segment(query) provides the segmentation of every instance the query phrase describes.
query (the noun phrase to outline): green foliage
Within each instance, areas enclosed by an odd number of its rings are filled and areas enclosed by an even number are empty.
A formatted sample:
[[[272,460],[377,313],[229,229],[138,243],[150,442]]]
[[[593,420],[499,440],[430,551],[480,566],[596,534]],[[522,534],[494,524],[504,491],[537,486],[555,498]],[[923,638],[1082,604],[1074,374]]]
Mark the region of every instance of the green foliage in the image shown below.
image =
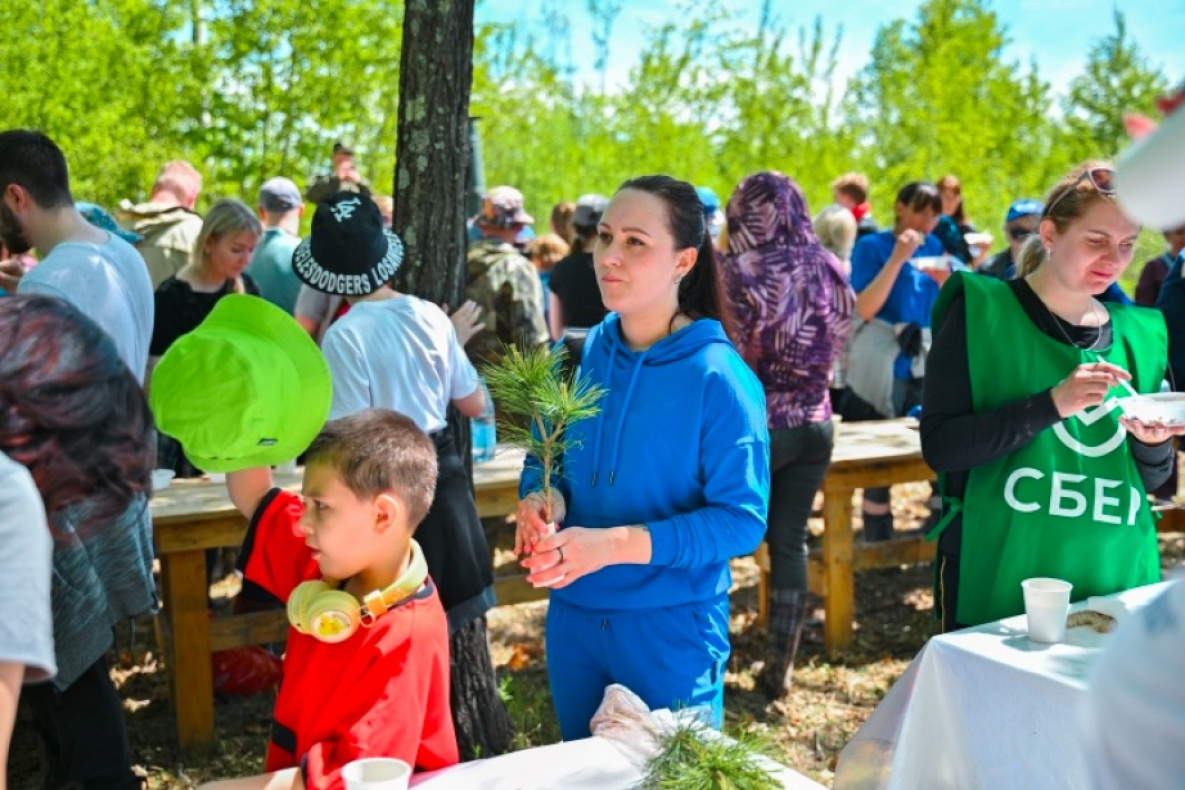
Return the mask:
[[[891,223],[894,195],[906,182],[954,173],[962,179],[968,217],[995,235],[997,251],[1007,244],[1000,229],[1007,204],[1020,197],[1041,197],[1067,169],[1088,156],[1108,156],[1123,140],[1118,120],[1125,109],[1147,110],[1164,81],[1149,67],[1117,15],[1115,33],[1095,43],[1087,68],[1077,79],[1063,109],[1034,64],[1008,60],[1009,31],[989,0],[926,0],[913,15],[881,26],[865,66],[845,88],[835,78],[844,33],[817,19],[798,28],[779,19],[775,3],[765,0],[757,33],[735,22],[739,1],[680,6],[667,23],[648,31],[627,83],[607,93],[575,82],[569,53],[573,36],[592,36],[592,30],[575,33],[567,21],[570,5],[551,0],[542,3],[546,27],[488,26],[478,30],[472,107],[480,116],[487,185],[512,184],[521,189],[541,226],[552,204],[589,192],[611,193],[625,179],[646,172],[666,172],[715,189],[724,201],[741,178],[761,169],[779,169],[799,181],[815,213],[831,202],[830,181],[852,169],[870,175],[875,216],[882,224]]]
[[[164,0],[45,0],[41,2],[0,2],[0,115],[6,127],[38,127],[58,141],[70,159],[75,196],[113,208],[121,198],[144,199],[160,164],[181,157],[194,163],[206,178],[202,206],[229,194],[252,202],[260,182],[283,173],[302,185],[307,176],[328,168],[330,145],[340,137],[357,149],[359,166],[380,192],[391,190],[398,95],[394,92],[401,40],[401,6],[379,0],[191,0],[181,3]]]
[[[0,2],[0,76],[0,115],[6,127],[24,126],[43,129],[60,143],[71,161],[74,190],[79,199],[100,199],[110,204],[143,188],[162,162],[178,153],[163,130],[198,114],[198,85],[172,34],[186,22],[172,4],[147,0],[98,0],[81,4],[73,0],[47,0],[38,3]]]
[[[768,768],[756,759],[757,754],[769,754],[777,747],[766,738],[748,731],[739,730],[728,733],[728,737],[716,737],[714,733],[706,733],[704,727],[696,721],[682,720],[676,729],[661,739],[658,753],[648,761],[638,790],[775,790],[782,785]]]
[[[979,0],[929,0],[921,5],[913,21],[898,20],[879,31],[868,66],[858,75],[845,99],[845,115],[851,120],[865,153],[865,168],[873,177],[873,203],[885,207],[881,217],[883,222],[899,188],[910,181],[922,179],[933,181],[952,171],[961,178],[967,215],[992,230],[1012,198],[1040,194],[1072,163],[1054,150],[1048,85],[1040,80],[1034,64],[1025,69],[1001,58],[1008,34],[988,4]]]
[[[566,449],[576,446],[564,432],[576,423],[597,416],[605,390],[583,376],[572,379],[562,374],[562,364],[567,352],[563,345],[550,349],[543,347],[531,348],[524,352],[513,346],[506,346],[501,359],[484,370],[487,384],[500,409],[499,434],[503,441],[519,447],[540,460],[543,471],[543,502],[549,502],[553,473],[562,473],[558,468],[559,461]]]
[[[1112,156],[1124,143],[1122,112],[1149,112],[1167,80],[1145,57],[1117,11],[1112,33],[1093,42],[1086,67],[1057,98],[1034,64],[1012,62],[1005,55],[1010,33],[990,0],[925,0],[913,14],[882,25],[863,69],[844,87],[835,77],[844,34],[821,19],[796,21],[786,5],[763,0],[758,27],[737,21],[745,0],[704,4],[683,0],[666,23],[644,31],[640,52],[626,54],[608,32],[620,32],[621,0],[535,0],[537,24],[483,25],[476,32],[471,113],[480,117],[487,185],[518,185],[542,227],[552,204],[589,192],[609,194],[627,178],[660,170],[712,188],[725,200],[742,177],[762,169],[780,169],[797,179],[816,213],[831,201],[830,180],[853,169],[870,175],[876,219],[891,222],[893,196],[906,181],[954,172],[962,179],[968,215],[1005,245],[999,229],[1006,204],[1021,196],[1040,197],[1070,165],[1087,157]],[[229,194],[252,202],[258,185],[271,175],[286,174],[300,184],[328,167],[330,144],[340,138],[358,149],[357,165],[380,193],[392,189],[403,8],[386,0],[46,0],[0,3],[0,114],[5,126],[38,126],[59,141],[70,159],[76,195],[112,207],[122,198],[143,199],[160,164],[175,157],[192,160],[207,179],[200,207]],[[637,62],[622,86],[584,85],[575,76],[573,39],[594,41],[594,71],[623,56]],[[572,24],[576,10],[594,9],[594,24]]]
[[[283,172],[301,183],[306,175],[328,169],[329,152],[334,141],[345,140],[356,151],[359,168],[380,193],[390,193],[393,182],[395,138],[398,105],[397,92],[390,87],[397,82],[401,34],[401,8],[379,0],[317,0],[308,4],[291,0],[221,0],[208,4],[206,28],[210,40],[205,46],[219,64],[207,95],[206,122],[199,136],[205,160],[216,165],[209,177],[215,192],[225,194],[251,193],[269,176]]]
[[[1136,112],[1156,117],[1155,99],[1168,90],[1168,81],[1160,71],[1149,66],[1128,34],[1124,16],[1116,9],[1114,13],[1116,32],[1092,44],[1085,72],[1071,81],[1069,97],[1065,103],[1067,141],[1077,160],[1095,157],[1112,158],[1123,148],[1127,140],[1122,117],[1125,112]]]
[[[545,672],[541,668],[502,676],[499,681],[499,694],[514,724],[515,732],[513,750],[518,750],[558,743],[562,738],[554,712],[553,703]]]

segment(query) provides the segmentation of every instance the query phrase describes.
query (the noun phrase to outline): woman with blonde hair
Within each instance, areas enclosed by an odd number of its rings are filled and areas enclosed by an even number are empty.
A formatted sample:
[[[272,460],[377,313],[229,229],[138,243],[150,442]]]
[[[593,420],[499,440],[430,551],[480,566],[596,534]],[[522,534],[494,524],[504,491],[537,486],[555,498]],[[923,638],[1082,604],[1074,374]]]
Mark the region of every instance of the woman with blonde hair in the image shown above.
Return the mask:
[[[849,209],[837,204],[831,204],[821,211],[814,222],[814,230],[819,243],[835,255],[841,263],[845,274],[850,276],[851,264],[851,255],[857,236],[857,220]]]
[[[836,257],[841,265],[845,280],[850,280],[851,270],[851,254],[858,235],[858,223],[852,211],[842,205],[832,204],[821,211],[814,223],[814,230],[819,243]],[[829,389],[832,406],[838,411],[846,384],[848,361],[850,349],[850,334],[844,338],[843,348],[836,357]]]
[[[569,253],[556,264],[545,288],[548,294],[548,326],[552,338],[557,339],[573,334],[577,335],[602,321],[607,313],[598,280],[594,271],[593,252],[597,235],[597,227],[609,201],[606,197],[596,194],[585,194],[576,201],[571,221],[574,234]],[[578,330],[575,334],[568,330]]]
[[[939,473],[944,499],[943,516],[930,536],[939,540],[935,599],[944,630],[988,622],[1023,612],[1021,581],[1033,577],[1054,577],[1072,582],[1074,600],[1113,593],[1160,580],[1157,538],[1146,494],[1164,482],[1170,470],[1173,437],[1185,429],[1121,417],[1116,399],[1159,390],[1166,370],[1167,344],[1164,320],[1155,310],[1097,300],[1130,265],[1140,228],[1115,204],[1111,165],[1093,160],[1073,169],[1055,185],[1044,202],[1037,231],[1021,249],[1017,279],[1007,282],[968,273],[952,275],[934,308],[935,335],[928,365],[944,374],[925,378],[920,443],[927,463]]]
[[[259,219],[247,205],[237,200],[226,198],[218,201],[208,212],[196,241],[191,261],[174,275],[164,280],[155,291],[155,317],[150,347],[149,371],[177,338],[195,329],[209,314],[220,299],[229,293],[245,293],[258,296],[260,292],[253,280],[244,271],[251,260],[263,230]],[[159,468],[172,468],[181,477],[201,474],[187,460],[176,442],[169,437],[161,435]]]

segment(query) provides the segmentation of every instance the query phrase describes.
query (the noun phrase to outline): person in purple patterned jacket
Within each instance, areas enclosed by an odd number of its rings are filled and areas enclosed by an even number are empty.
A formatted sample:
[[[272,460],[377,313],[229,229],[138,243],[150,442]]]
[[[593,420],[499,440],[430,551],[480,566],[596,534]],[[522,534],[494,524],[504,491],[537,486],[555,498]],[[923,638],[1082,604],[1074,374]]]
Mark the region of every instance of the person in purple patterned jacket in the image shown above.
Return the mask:
[[[738,185],[727,206],[727,247],[722,264],[727,293],[736,318],[736,346],[765,387],[770,444],[771,491],[767,533],[771,562],[769,650],[757,684],[771,698],[783,694],[793,667],[807,607],[807,522],[815,496],[829,464],[833,445],[832,406],[828,390],[834,363],[849,333],[855,300],[839,260],[817,240],[806,201],[798,184],[781,172],[765,171],[749,176]]]

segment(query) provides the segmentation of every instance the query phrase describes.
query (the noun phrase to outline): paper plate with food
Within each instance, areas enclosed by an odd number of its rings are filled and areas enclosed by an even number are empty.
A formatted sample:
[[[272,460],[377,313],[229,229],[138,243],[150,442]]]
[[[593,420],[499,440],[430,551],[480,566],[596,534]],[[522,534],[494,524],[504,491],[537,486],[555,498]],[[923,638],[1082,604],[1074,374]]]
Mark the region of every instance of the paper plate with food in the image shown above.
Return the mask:
[[[1125,416],[1147,423],[1160,423],[1168,426],[1185,425],[1185,393],[1166,392],[1143,395],[1139,395],[1121,399],[1119,405]]]

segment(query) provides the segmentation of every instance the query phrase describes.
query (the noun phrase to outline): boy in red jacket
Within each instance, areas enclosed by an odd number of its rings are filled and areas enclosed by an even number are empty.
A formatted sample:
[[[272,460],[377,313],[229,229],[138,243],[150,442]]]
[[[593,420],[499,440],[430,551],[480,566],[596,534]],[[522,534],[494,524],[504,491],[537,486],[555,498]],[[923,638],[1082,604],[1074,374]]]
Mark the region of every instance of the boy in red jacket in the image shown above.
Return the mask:
[[[274,488],[268,467],[229,473],[226,479],[232,502],[251,521],[239,563],[246,577],[289,604],[290,628],[282,683],[276,704],[264,775],[205,785],[220,790],[311,788],[329,790],[345,787],[340,773],[346,762],[365,757],[397,757],[420,771],[456,764],[458,752],[449,702],[448,631],[444,612],[412,534],[432,502],[437,473],[434,443],[410,420],[390,410],[371,409],[327,423],[307,452],[302,497]]]

